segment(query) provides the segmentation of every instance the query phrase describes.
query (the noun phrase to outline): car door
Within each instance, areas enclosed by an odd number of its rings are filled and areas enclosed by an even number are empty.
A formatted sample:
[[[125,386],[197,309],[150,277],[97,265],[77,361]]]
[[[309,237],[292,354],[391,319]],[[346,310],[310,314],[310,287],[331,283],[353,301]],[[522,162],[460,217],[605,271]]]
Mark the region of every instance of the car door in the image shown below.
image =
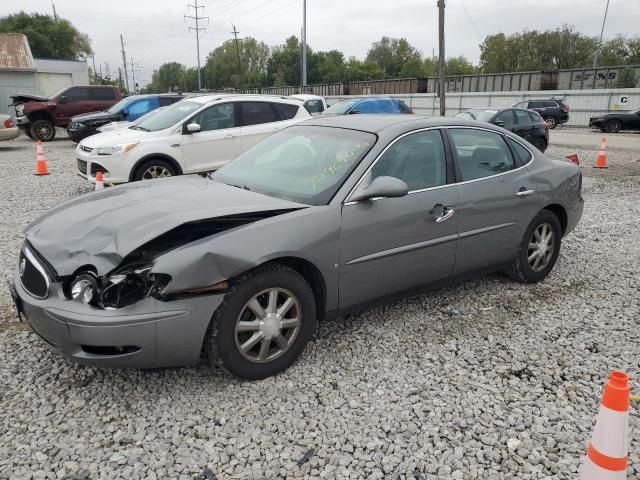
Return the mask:
[[[85,87],[71,87],[62,94],[57,100],[56,115],[56,119],[64,124],[70,120],[73,116],[92,111],[92,105],[90,101],[90,96],[89,89]]]
[[[183,161],[188,172],[208,171],[218,169],[228,162],[236,158],[241,152],[240,134],[242,130],[238,127],[236,105],[232,102],[213,105],[202,110],[186,121],[183,127],[182,142]],[[187,124],[195,124],[200,126],[200,131],[190,133],[187,128]]]
[[[342,227],[339,295],[341,308],[357,305],[373,299],[434,282],[447,280],[451,277],[455,262],[458,221],[456,211],[458,207],[458,187],[447,182],[447,159],[440,130],[432,129],[415,132],[402,136],[389,146],[364,176],[355,192],[378,176],[391,176],[406,181],[410,194],[399,198],[383,198],[360,202],[350,202],[348,198],[342,209]]]
[[[241,147],[242,152],[247,150],[257,143],[283,128],[279,123],[280,119],[270,102],[264,101],[241,101],[239,106],[242,130]]]
[[[521,137],[529,141],[533,139],[535,135],[536,127],[533,122],[529,114],[526,110],[518,109],[514,110],[516,122],[512,131]]]
[[[497,114],[492,123],[502,127],[508,130],[513,131],[515,124],[514,114],[512,109],[507,109]]]
[[[457,176],[459,182],[459,236],[455,270],[456,274],[485,268],[505,262],[514,257],[527,226],[540,209],[536,186],[530,177],[528,170],[513,154],[503,136],[496,132],[475,128],[452,127],[447,130],[456,162]]]

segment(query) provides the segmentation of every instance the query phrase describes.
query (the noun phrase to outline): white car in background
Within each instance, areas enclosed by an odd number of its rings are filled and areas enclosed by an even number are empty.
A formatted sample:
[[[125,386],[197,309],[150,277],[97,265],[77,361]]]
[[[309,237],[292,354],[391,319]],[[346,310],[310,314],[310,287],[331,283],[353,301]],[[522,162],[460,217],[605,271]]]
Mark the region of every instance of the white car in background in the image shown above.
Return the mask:
[[[4,114],[0,114],[0,141],[6,141],[14,139],[18,137],[20,133],[19,128],[15,124],[12,119],[10,115]]]
[[[296,94],[289,97],[290,98],[302,101],[305,107],[310,114],[319,114],[323,112],[328,108],[327,103],[325,98],[321,96],[308,94]]]
[[[76,150],[78,174],[95,183],[96,172],[103,171],[105,181],[115,184],[192,173],[205,172],[218,169],[263,139],[282,129],[312,117],[299,101],[282,97],[255,95],[228,95],[218,94],[191,97],[171,105],[131,127],[104,132],[87,138],[80,142]]]

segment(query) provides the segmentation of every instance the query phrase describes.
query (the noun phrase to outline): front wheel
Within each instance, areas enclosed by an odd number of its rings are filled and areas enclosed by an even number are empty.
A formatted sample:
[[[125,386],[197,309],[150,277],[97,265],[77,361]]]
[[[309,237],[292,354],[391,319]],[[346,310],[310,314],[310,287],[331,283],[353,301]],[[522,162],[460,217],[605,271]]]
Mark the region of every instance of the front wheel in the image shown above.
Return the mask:
[[[528,227],[522,240],[515,258],[511,262],[507,269],[507,273],[513,278],[523,283],[534,283],[543,280],[552,270],[557,260],[560,251],[562,231],[559,220],[555,214],[547,210],[542,210],[534,219]]]
[[[555,129],[558,123],[557,119],[555,117],[549,116],[551,117],[545,117],[544,119],[548,125],[549,129]]]
[[[613,119],[615,120],[609,120],[605,125],[605,131],[608,133],[617,133],[622,129],[622,125],[621,121],[617,120]]]
[[[134,181],[147,180],[152,180],[157,178],[161,178],[175,176],[177,173],[173,165],[166,161],[161,159],[151,159],[146,161],[138,167],[133,178]]]
[[[285,370],[300,356],[313,333],[316,323],[316,304],[314,295],[307,281],[297,272],[283,265],[271,264],[245,274],[233,282],[222,304],[214,314],[205,339],[205,351],[211,363],[220,367],[236,377],[249,380],[263,379]]]
[[[31,124],[30,130],[31,136],[34,140],[40,140],[44,142],[53,140],[55,138],[56,130],[54,124],[48,120],[40,119],[42,120],[37,120]]]

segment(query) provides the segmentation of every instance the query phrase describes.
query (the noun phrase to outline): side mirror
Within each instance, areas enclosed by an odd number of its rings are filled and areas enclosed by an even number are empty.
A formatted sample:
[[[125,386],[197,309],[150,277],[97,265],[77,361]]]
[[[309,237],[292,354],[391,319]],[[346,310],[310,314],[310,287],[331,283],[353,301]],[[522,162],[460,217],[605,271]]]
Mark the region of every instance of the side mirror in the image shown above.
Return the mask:
[[[493,124],[497,126],[503,127],[505,126],[505,122],[500,120],[496,120],[498,121],[494,121]]]
[[[377,198],[381,197],[386,198],[394,198],[406,196],[409,190],[407,184],[403,181],[397,178],[388,176],[381,176],[375,178],[368,186],[359,188],[357,192],[348,201],[367,201],[373,198]]]
[[[187,125],[186,128],[187,133],[196,133],[201,131],[201,126],[197,123],[191,123]]]
[[[66,103],[68,99],[67,100],[67,96],[63,95],[58,99],[59,104],[60,103]]]

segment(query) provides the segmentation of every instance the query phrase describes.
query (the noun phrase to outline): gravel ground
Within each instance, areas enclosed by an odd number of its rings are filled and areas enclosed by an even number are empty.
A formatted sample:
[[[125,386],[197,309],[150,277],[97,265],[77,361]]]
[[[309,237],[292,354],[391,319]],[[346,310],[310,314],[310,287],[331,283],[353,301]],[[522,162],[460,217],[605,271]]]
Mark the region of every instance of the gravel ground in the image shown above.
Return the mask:
[[[7,291],[0,291],[0,478],[135,479],[285,478],[528,479],[574,479],[593,426],[604,379],[611,368],[624,368],[632,377],[633,391],[640,374],[639,291],[640,153],[618,151],[609,153],[610,169],[601,171],[585,166],[585,215],[577,230],[564,241],[562,253],[554,272],[544,283],[525,287],[497,274],[322,324],[299,362],[282,375],[259,382],[240,382],[205,367],[152,371],[106,371],[75,365],[48,351],[39,339],[13,320]],[[51,176],[33,177],[34,146],[25,137],[0,147],[0,196],[3,206],[0,228],[0,272],[8,278],[14,265],[24,225],[59,200],[88,190],[85,182],[73,174],[73,146],[66,140],[45,145]],[[631,433],[629,478],[640,477],[640,439]],[[631,408],[631,431],[640,427],[637,409]],[[580,157],[590,165],[596,153],[579,151]],[[565,154],[566,148],[551,148],[550,153]]]

